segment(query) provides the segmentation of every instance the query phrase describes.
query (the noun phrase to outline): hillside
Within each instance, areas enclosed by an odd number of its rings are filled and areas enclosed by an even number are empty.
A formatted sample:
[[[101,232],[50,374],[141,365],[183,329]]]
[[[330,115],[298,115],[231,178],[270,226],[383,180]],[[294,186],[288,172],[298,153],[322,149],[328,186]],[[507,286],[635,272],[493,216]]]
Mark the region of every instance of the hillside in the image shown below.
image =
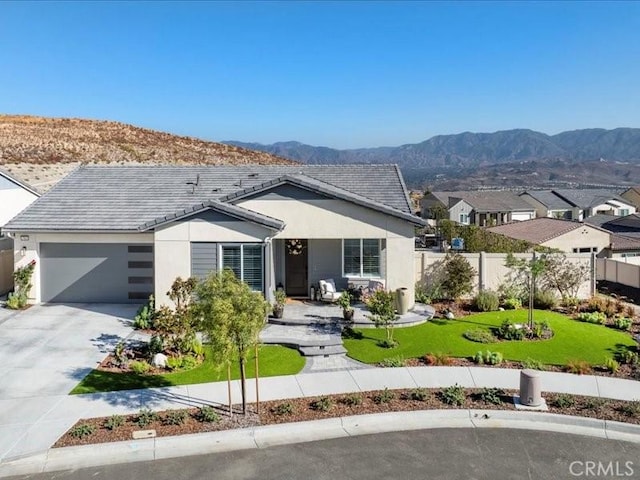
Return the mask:
[[[297,163],[264,152],[151,130],[117,122],[77,119],[50,118],[29,116],[0,115],[0,167],[42,190],[47,189],[80,163],[117,163],[124,164],[141,163],[164,164],[242,164],[251,163],[270,164]]]
[[[479,180],[483,184],[489,182],[496,184],[534,182],[533,186],[548,187],[557,182],[562,185],[607,184],[632,184],[638,182],[638,166],[640,162],[640,129],[620,128],[614,130],[592,129],[570,131],[551,136],[543,133],[524,129],[501,131],[493,133],[466,133],[436,136],[420,143],[399,146],[342,150],[307,145],[296,142],[282,142],[269,145],[231,141],[226,143],[268,152],[305,163],[397,163],[401,168],[408,183],[416,189],[427,185],[442,188],[441,182],[445,182],[448,188],[465,188]]]

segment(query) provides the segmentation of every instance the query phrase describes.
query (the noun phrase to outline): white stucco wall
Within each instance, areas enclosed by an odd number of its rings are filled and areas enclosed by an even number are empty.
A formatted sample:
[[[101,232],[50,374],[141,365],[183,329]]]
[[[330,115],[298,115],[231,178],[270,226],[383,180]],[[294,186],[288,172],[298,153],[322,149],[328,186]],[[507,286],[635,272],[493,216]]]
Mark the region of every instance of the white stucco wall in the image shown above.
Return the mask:
[[[413,305],[414,291],[413,257],[414,247],[414,228],[411,223],[382,213],[341,200],[327,199],[317,203],[283,199],[279,200],[254,198],[240,201],[238,205],[284,221],[286,226],[283,231],[274,236],[274,238],[295,238],[318,239],[373,238],[386,240],[386,276],[385,281],[387,289],[394,290],[401,287],[408,288],[411,301]]]
[[[541,244],[545,247],[556,248],[567,253],[572,253],[574,248],[597,248],[597,253],[608,247],[610,243],[610,233],[593,228],[587,225],[585,225],[562,235]]]
[[[160,228],[155,232],[154,243],[154,262],[156,305],[170,304],[170,300],[166,294],[177,277],[187,278],[191,276],[191,242],[262,242],[273,234],[272,230],[247,222],[233,222],[233,228],[227,228],[216,223],[212,223],[196,218],[190,221],[183,221]]]
[[[39,303],[41,300],[40,263],[40,243],[132,243],[136,244],[153,242],[153,234],[149,233],[132,234],[104,233],[43,233],[21,232],[14,234],[14,268],[19,268],[26,265],[34,259],[36,262],[32,282],[33,286],[30,293],[29,298],[30,303]],[[26,249],[24,257],[21,251],[24,246]],[[28,240],[22,240],[28,236]]]
[[[14,188],[0,188],[0,227],[4,225],[39,197],[34,194],[26,190],[16,184]]]

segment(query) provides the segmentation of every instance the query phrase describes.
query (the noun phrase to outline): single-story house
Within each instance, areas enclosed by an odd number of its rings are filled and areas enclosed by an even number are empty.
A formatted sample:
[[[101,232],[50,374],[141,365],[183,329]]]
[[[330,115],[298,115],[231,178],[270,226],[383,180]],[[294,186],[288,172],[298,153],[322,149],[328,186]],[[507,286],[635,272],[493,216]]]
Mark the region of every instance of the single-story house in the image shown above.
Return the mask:
[[[623,198],[636,208],[636,212],[640,207],[640,186],[633,186],[624,191],[619,195]]]
[[[15,251],[24,251],[24,256],[18,256],[17,267],[36,260],[31,298],[35,302],[87,302],[130,303],[143,302],[154,293],[158,306],[169,301],[166,294],[176,277],[203,276],[227,267],[254,289],[272,299],[275,288],[284,288],[288,296],[308,297],[320,280],[333,278],[340,289],[372,279],[382,281],[387,289],[408,288],[411,300],[414,292],[414,227],[425,222],[414,215],[402,175],[396,165],[307,165],[285,166],[243,165],[239,166],[85,166],[78,168],[5,226],[4,230],[15,238]]]
[[[511,191],[497,191],[466,191],[430,192],[423,197],[421,204],[422,216],[434,222],[441,218],[445,218],[463,225],[490,226],[535,218],[535,208]]]
[[[555,249],[567,253],[594,253],[601,254],[610,246],[610,232],[594,226],[578,222],[546,217],[540,217],[531,220],[513,223],[487,228],[488,231],[506,236],[514,239],[527,241],[533,244]]]
[[[565,200],[550,190],[531,190],[520,193],[520,197],[534,207],[536,211],[536,217],[542,217],[557,218],[567,220],[579,219],[580,213],[580,209]]]
[[[561,198],[571,204],[579,210],[579,216],[571,218],[574,220],[581,220],[597,214],[607,214],[617,216],[625,216],[636,212],[636,208],[628,201],[623,198],[615,191],[603,189],[557,189],[552,191]]]

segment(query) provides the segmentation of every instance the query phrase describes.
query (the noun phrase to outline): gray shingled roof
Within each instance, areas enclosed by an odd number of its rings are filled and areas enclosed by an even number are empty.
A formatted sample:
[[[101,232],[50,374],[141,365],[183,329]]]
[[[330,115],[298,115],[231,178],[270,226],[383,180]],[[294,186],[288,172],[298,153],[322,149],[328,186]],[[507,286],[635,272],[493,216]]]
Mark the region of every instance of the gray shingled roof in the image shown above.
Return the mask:
[[[460,191],[438,192],[432,192],[434,196],[440,200],[446,206],[451,207],[449,199],[462,199],[474,208],[478,212],[496,212],[519,211],[533,211],[534,207],[521,198],[521,197],[512,191],[502,190],[488,191]]]
[[[616,200],[629,205],[629,202],[620,196],[617,191],[602,189],[555,189],[554,192],[567,201],[580,208],[588,208],[605,203],[609,200]]]
[[[562,198],[554,193],[552,190],[533,190],[524,192],[545,206],[550,210],[568,210],[574,207]]]
[[[395,165],[302,165],[177,166],[84,166],[73,172],[6,225],[3,230],[16,231],[135,231],[166,216],[178,216],[180,212],[211,201],[218,201],[237,192],[288,175],[309,177],[308,181],[323,185],[326,191],[349,192],[352,196],[369,201],[372,208],[420,223],[421,219],[411,215],[411,208],[400,172]]]

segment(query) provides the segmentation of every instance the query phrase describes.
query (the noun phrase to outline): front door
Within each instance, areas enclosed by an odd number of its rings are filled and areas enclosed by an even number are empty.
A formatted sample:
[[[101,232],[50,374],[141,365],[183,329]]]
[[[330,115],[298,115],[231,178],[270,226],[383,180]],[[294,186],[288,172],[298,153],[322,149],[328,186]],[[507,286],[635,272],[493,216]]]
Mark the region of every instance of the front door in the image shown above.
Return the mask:
[[[299,239],[291,240],[287,239],[285,242],[285,291],[288,296],[299,296],[308,297],[308,283],[307,279],[308,273],[308,242],[304,239]]]

